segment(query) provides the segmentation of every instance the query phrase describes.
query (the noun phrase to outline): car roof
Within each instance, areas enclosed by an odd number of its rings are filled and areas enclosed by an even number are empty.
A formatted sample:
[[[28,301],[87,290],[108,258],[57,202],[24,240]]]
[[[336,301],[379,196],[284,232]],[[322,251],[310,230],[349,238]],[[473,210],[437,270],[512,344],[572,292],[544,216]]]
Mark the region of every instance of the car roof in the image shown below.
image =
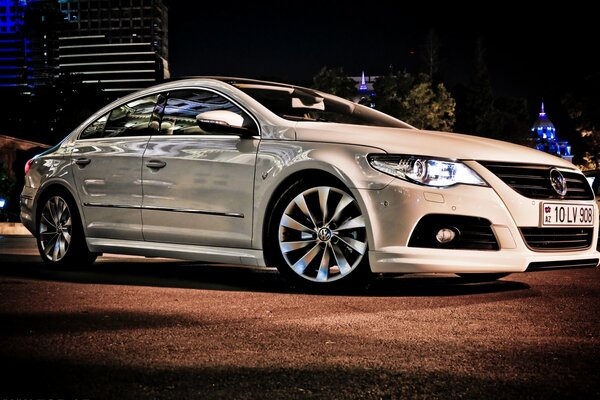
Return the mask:
[[[300,86],[278,82],[269,81],[247,78],[234,77],[222,76],[184,76],[186,77],[181,77],[165,80],[165,82],[176,82],[189,80],[210,79],[217,80],[231,85],[240,84],[251,84],[283,87],[296,88]]]

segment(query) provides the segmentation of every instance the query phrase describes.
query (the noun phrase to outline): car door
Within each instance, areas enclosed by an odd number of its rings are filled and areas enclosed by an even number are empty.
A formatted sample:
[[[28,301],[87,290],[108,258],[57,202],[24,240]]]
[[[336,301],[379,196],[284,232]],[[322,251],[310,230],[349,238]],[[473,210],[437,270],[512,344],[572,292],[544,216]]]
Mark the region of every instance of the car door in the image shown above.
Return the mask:
[[[75,144],[71,155],[74,176],[83,211],[83,216],[89,237],[134,240],[143,240],[141,217],[142,193],[141,175],[143,154],[151,134],[158,131],[158,120],[153,112],[157,102],[158,95],[150,95],[128,102],[110,111],[92,123],[83,130]]]
[[[142,178],[144,195],[142,212],[144,240],[150,241],[213,246],[238,247],[250,247],[252,235],[253,201],[253,187],[256,156],[259,142],[258,127],[254,119],[237,105],[220,94],[206,89],[184,89],[169,92],[160,127],[160,133],[150,139],[143,159]],[[199,113],[215,110],[225,110],[232,111],[243,117],[244,123],[254,135],[242,135],[226,131],[216,134],[201,129],[196,118]]]

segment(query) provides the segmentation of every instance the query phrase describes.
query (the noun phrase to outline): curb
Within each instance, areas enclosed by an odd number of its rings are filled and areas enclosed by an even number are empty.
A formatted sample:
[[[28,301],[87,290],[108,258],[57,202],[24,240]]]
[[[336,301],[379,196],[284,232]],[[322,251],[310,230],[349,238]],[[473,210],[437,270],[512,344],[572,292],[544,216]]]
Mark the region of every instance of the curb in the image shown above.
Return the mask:
[[[0,235],[21,235],[32,236],[30,232],[20,223],[14,222],[2,222],[0,225]]]

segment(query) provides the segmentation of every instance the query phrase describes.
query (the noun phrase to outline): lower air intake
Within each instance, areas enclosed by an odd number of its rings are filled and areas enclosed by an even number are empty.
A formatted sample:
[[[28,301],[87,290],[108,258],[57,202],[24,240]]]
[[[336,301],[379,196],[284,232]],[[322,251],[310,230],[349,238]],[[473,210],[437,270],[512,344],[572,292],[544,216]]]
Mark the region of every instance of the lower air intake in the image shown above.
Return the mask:
[[[534,262],[529,264],[526,270],[527,272],[532,271],[550,270],[568,268],[592,268],[597,266],[600,260],[596,258],[594,259],[573,260],[563,261]]]

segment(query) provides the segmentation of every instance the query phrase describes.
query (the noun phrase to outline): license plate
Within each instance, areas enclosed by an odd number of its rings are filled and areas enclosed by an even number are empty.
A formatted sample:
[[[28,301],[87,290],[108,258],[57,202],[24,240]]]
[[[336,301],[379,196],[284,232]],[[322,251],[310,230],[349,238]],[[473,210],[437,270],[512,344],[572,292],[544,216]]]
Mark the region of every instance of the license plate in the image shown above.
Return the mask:
[[[542,203],[541,216],[542,226],[592,226],[594,223],[594,207],[590,205],[572,204],[556,203]]]

